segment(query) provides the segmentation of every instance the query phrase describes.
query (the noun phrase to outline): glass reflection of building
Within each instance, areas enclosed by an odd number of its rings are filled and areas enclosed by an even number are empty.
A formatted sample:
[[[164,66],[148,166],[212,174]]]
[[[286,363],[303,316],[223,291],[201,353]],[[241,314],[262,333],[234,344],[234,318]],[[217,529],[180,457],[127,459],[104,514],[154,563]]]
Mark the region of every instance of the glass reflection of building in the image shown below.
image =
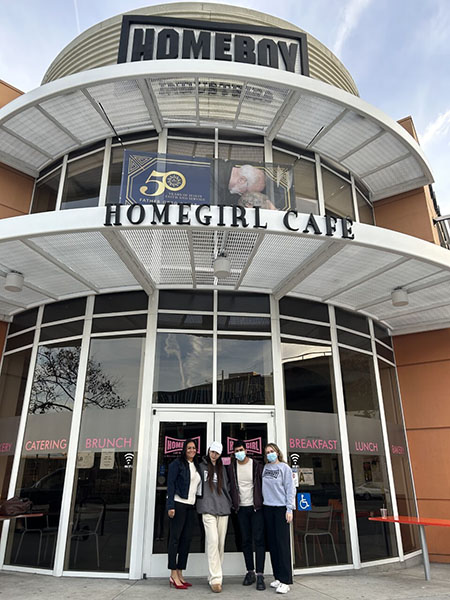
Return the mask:
[[[150,273],[155,253],[168,270],[162,285],[149,296],[143,289],[121,290],[118,282],[112,290],[43,303],[15,314],[8,330],[0,379],[0,481],[3,498],[13,486],[15,494],[29,497],[44,516],[14,520],[3,535],[4,564],[8,567],[40,569],[52,573],[119,574],[142,577],[151,564],[157,565],[151,574],[162,575],[158,561],[166,551],[168,523],[165,508],[168,466],[175,455],[166,444],[197,436],[202,454],[213,437],[254,440],[257,457],[273,431],[296,477],[298,499],[308,493],[313,510],[294,512],[293,537],[294,568],[356,567],[376,561],[401,560],[419,548],[414,530],[368,521],[381,510],[414,516],[417,512],[390,330],[366,314],[349,311],[324,301],[301,298],[301,293],[282,295],[239,289],[243,274],[233,274],[233,286],[223,290],[211,273],[212,256],[199,258],[195,282],[180,275],[179,284],[171,287],[171,276],[179,275],[193,259],[165,242],[162,234],[157,245],[142,244],[140,260]],[[290,208],[301,212],[375,225],[373,202],[365,182],[336,162],[275,135],[270,142],[256,130],[222,127],[219,117],[213,126],[186,126],[175,119],[162,133],[145,126],[125,135],[108,137],[69,152],[44,168],[37,176],[30,214],[86,209],[118,203],[124,150],[211,159],[217,183],[221,170],[238,164],[288,168],[295,190]],[[251,254],[260,242],[250,231],[247,246],[231,232],[216,232],[215,251],[226,242],[238,264],[244,251]],[[269,290],[273,273],[286,268],[273,243],[270,264],[262,265]],[[239,532],[232,518],[225,550],[230,557],[240,551]],[[194,531],[193,554],[201,558],[205,543],[200,525]],[[201,241],[202,231],[194,231],[189,244],[193,256]],[[71,246],[66,272],[72,270],[78,249]],[[211,204],[224,204],[217,187],[213,187]],[[346,89],[353,85],[349,74],[342,69]]]

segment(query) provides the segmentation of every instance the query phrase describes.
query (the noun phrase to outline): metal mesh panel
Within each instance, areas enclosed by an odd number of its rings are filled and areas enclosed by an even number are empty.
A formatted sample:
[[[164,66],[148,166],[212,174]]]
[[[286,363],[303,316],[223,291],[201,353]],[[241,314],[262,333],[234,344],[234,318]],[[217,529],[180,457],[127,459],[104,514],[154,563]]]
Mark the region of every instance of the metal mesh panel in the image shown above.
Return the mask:
[[[346,247],[337,254],[333,256],[323,265],[316,270],[314,274],[305,279],[294,291],[298,293],[309,294],[321,297],[333,293],[348,284],[368,275],[379,268],[388,266],[399,259],[399,255],[391,253],[358,247]]]
[[[43,154],[35,150],[28,145],[19,140],[4,130],[0,128],[0,148],[2,152],[8,154],[12,157],[20,160],[39,170],[49,159]]]
[[[101,103],[108,116],[116,130],[124,132],[138,129],[152,127],[152,122],[148,110],[135,80],[124,80],[96,86],[88,89],[89,92],[96,101]]]
[[[214,259],[217,254],[218,250],[221,246],[223,238],[223,232],[213,231],[214,232],[204,231],[192,231],[192,243],[195,265],[195,275],[197,284],[202,285],[211,285],[214,283],[213,264]]]
[[[280,135],[290,139],[303,145],[307,145],[319,131],[323,127],[327,126],[330,123],[343,111],[342,107],[321,98],[306,95],[301,97],[280,129]]]
[[[240,277],[242,269],[246,266],[249,256],[253,249],[258,237],[257,233],[241,231],[230,231],[227,235],[224,248],[231,262],[231,273],[229,277],[219,281],[219,285],[235,285]],[[255,287],[265,288],[265,282],[261,280]]]
[[[197,88],[195,79],[191,77],[179,78],[165,78],[151,79],[149,82],[152,88],[164,121],[168,123],[173,122],[196,123],[196,105]]]
[[[110,288],[137,285],[136,281],[100,232],[81,232],[77,233],[66,234],[35,238],[34,243],[64,263],[75,272],[94,284],[97,288]]]
[[[412,260],[407,263],[403,264],[364,283],[334,298],[337,302],[341,302],[348,305],[356,307],[384,297],[390,295],[394,288],[409,285],[425,276],[430,275],[439,271],[436,267],[431,266],[415,260]]]
[[[83,143],[111,135],[111,129],[103,120],[88,100],[80,91],[76,91],[53,98],[41,103],[42,107]]]
[[[335,156],[343,156],[382,130],[380,127],[357,113],[349,112],[324,135],[317,143],[313,145],[317,150],[326,152]]]
[[[76,145],[73,139],[58,127],[35,107],[32,107],[13,117],[7,121],[7,127],[25,139],[30,141],[40,147],[45,151],[55,156],[64,153]]]
[[[426,306],[431,306],[442,303],[443,304],[447,302],[450,295],[450,282],[446,282],[441,284],[413,292],[408,293],[408,305],[404,307],[393,307],[392,302],[389,300],[381,304],[376,306],[377,313],[383,316],[380,318],[389,318],[400,315],[405,312],[409,312],[415,309],[420,309]],[[409,289],[407,285],[405,289]]]
[[[261,83],[256,84],[247,84],[244,91],[242,103],[238,119],[238,126],[248,127],[265,131],[270,125],[288,96],[289,90],[286,88],[271,86]]]
[[[415,326],[430,324],[436,321],[450,321],[450,306],[435,308],[436,309],[431,308],[423,311],[408,315],[401,316],[391,316],[387,321],[390,327],[398,329],[402,327],[417,327]],[[447,326],[443,322],[442,327]]]
[[[371,188],[381,190],[400,183],[405,182],[422,177],[423,173],[417,161],[413,157],[409,157],[403,160],[364,178],[363,181]]]
[[[302,238],[287,236],[266,234],[243,280],[243,285],[251,287],[275,288],[280,283],[293,272],[292,271],[304,261],[306,262],[311,255],[322,246],[326,242],[311,238]]]
[[[50,293],[58,296],[70,293],[83,292],[88,289],[82,284],[76,281],[69,275],[29,248],[18,241],[1,243],[0,250],[3,257],[2,262],[7,265],[10,270],[15,270],[24,274],[25,282],[35,285]],[[22,292],[19,297],[16,293],[10,300],[22,300]],[[40,295],[38,301],[43,299]]]
[[[390,134],[386,134],[378,138],[360,149],[360,150],[343,161],[343,164],[351,170],[358,173],[362,173],[381,167],[405,154],[406,150],[404,145]]]

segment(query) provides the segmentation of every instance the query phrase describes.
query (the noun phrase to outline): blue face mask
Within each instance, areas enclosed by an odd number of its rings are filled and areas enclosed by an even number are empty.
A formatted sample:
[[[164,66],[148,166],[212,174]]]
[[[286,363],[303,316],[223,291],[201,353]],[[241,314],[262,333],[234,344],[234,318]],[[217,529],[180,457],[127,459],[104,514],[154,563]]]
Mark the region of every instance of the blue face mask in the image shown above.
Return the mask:
[[[271,452],[266,455],[267,460],[271,463],[275,462],[277,460],[278,456],[276,452]]]
[[[246,455],[245,451],[237,451],[239,452],[235,452],[235,457],[238,461],[242,461],[244,460]]]

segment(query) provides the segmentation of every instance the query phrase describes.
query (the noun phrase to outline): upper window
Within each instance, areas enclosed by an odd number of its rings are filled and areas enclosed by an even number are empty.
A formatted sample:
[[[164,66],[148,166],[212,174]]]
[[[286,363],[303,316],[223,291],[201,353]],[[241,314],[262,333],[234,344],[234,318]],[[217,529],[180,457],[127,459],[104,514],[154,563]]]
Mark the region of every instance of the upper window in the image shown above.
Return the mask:
[[[67,169],[67,173],[64,186],[61,204],[61,209],[81,208],[97,206],[99,199],[100,184],[103,164],[103,150],[69,163]]]
[[[323,187],[326,213],[336,217],[344,217],[355,218],[351,188],[351,184],[346,180],[324,168],[323,167],[322,172]]]
[[[61,174],[61,167],[54,172],[36,183],[31,210],[30,213],[37,213],[49,211],[54,211],[56,206],[59,185]]]

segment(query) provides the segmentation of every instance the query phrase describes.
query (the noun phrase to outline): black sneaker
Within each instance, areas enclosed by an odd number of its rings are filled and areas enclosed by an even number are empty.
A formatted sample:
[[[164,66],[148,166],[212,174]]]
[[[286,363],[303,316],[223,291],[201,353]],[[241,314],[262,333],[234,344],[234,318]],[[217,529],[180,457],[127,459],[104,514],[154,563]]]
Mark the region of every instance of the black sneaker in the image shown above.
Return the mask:
[[[246,574],[244,579],[242,585],[247,586],[252,585],[254,582],[255,584],[256,578],[255,573],[252,571],[248,571]]]
[[[266,589],[266,586],[264,580],[264,576],[262,575],[257,575],[256,578],[256,590],[262,591]]]

